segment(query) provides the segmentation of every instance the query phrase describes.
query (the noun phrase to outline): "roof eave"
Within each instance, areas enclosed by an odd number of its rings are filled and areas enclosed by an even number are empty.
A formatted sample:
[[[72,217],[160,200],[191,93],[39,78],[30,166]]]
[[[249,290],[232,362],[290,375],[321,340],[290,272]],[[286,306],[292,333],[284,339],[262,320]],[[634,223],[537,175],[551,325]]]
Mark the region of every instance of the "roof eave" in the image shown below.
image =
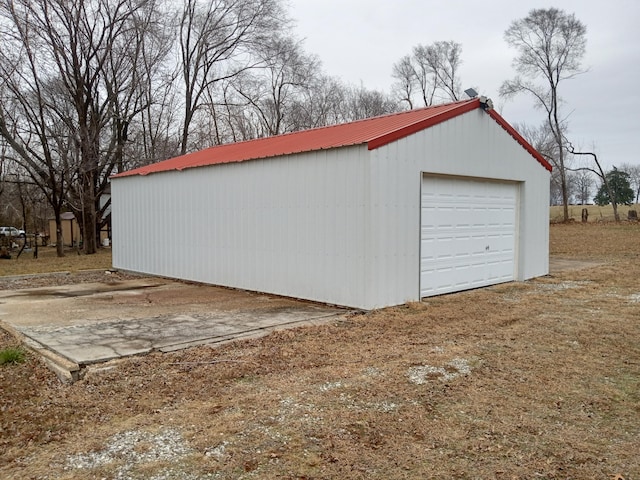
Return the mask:
[[[348,143],[343,143],[304,150],[305,149],[287,151],[277,155],[259,155],[237,160],[227,160],[203,164],[198,163],[191,165],[185,165],[177,167],[169,168],[159,171],[148,171],[147,166],[141,167],[128,171],[117,173],[108,178],[113,179],[135,176],[146,176],[154,173],[171,172],[181,172],[185,170],[210,166],[215,166],[236,163],[243,163],[248,161],[261,160],[283,156],[307,153],[315,151],[330,150],[337,148],[350,147],[361,145],[365,145],[367,141],[355,141]]]

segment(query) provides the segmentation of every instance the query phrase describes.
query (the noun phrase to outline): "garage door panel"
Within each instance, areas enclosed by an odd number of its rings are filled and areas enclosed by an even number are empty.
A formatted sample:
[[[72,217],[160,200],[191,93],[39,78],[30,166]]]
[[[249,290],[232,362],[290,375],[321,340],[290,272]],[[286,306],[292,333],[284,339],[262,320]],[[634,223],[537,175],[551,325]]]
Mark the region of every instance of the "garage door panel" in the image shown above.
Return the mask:
[[[517,191],[517,185],[512,183],[501,183],[487,180],[435,177],[424,176],[422,187],[421,222],[421,296],[427,296],[473,288],[513,280],[514,276]]]

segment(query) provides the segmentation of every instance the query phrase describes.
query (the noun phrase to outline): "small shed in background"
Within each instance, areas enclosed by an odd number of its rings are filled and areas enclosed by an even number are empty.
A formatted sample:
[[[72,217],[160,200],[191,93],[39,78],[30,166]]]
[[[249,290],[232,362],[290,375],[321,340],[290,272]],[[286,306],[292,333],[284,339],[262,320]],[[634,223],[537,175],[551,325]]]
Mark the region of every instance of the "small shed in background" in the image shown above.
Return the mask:
[[[365,309],[395,305],[435,295],[548,274],[548,206],[550,165],[496,112],[479,98],[338,125],[215,147],[123,173],[112,177],[113,266],[121,269],[264,292]]]
[[[75,216],[72,212],[65,212],[61,214],[61,223],[63,238],[63,242],[64,246],[76,246],[82,241],[82,237],[79,225]],[[50,243],[55,244],[56,240],[56,227],[55,218],[49,218],[48,223],[49,228],[48,235]],[[100,232],[100,239],[101,244],[107,244],[109,243],[104,241],[110,239],[110,226],[108,223]]]
[[[63,244],[66,246],[70,246],[77,245],[81,238],[80,229],[74,214],[71,212],[66,212],[61,214],[61,224],[63,239]],[[55,244],[56,240],[56,225],[55,218],[49,218],[49,242]]]

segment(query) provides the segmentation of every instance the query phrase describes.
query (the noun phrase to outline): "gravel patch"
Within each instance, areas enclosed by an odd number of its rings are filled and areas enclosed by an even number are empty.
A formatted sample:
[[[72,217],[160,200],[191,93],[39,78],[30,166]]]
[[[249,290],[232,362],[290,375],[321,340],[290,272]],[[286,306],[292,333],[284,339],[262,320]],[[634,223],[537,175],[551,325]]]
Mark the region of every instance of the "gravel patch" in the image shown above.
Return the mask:
[[[410,382],[419,385],[424,384],[433,379],[439,379],[442,381],[449,381],[461,376],[465,376],[471,374],[471,367],[466,359],[460,358],[455,358],[441,367],[425,365],[411,367],[408,372],[408,377]]]
[[[115,480],[123,480],[132,478],[132,469],[138,465],[160,461],[177,462],[192,452],[179,432],[173,429],[164,429],[157,433],[153,433],[136,430],[122,432],[111,437],[105,449],[100,451],[67,456],[66,470],[87,470],[110,465],[116,463],[123,463],[125,464],[116,468]],[[175,478],[175,469],[159,474],[152,477],[154,479]],[[188,478],[184,475],[179,478]]]
[[[635,293],[633,294],[628,296],[627,299],[630,303],[640,303],[640,293]]]
[[[536,283],[535,286],[537,290],[548,291],[562,291],[572,289],[580,288],[586,286],[592,282],[586,281],[564,281],[566,282],[554,283]]]

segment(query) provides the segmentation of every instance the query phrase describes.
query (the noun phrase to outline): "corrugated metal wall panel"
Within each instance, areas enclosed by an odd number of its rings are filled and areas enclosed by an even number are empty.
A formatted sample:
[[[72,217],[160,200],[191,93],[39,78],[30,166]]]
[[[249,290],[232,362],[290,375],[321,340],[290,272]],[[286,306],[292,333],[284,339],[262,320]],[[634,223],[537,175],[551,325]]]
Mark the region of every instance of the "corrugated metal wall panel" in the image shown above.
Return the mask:
[[[367,240],[365,215],[366,165],[369,154],[365,146],[360,146],[175,172],[113,179],[113,254],[115,267],[149,273],[364,308],[366,252],[362,245]]]
[[[380,238],[372,243],[370,277],[373,284],[367,298],[371,308],[402,303],[406,301],[419,299],[420,184],[423,173],[484,178],[521,182],[519,216],[517,280],[522,280],[548,273],[548,203],[549,173],[503,129],[481,110],[475,110],[372,151],[372,194],[379,216],[372,216],[375,223],[371,230]]]

